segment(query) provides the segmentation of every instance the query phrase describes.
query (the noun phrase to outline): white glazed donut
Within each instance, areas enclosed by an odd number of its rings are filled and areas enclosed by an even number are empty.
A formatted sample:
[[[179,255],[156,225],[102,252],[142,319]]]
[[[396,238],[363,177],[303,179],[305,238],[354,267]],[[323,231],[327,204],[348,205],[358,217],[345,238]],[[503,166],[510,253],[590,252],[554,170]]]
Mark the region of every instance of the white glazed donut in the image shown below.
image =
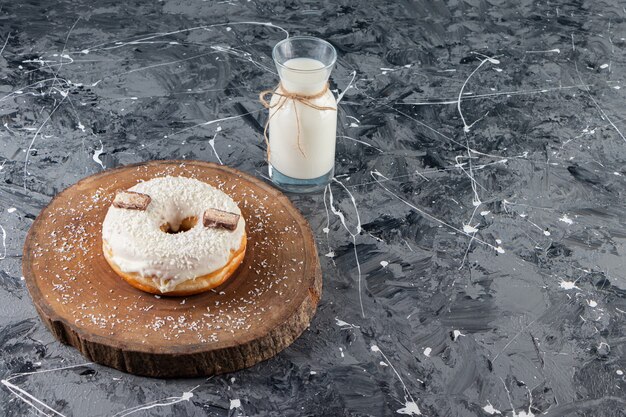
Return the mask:
[[[153,179],[137,184],[128,190],[150,196],[151,201],[145,210],[133,210],[110,206],[102,226],[103,251],[105,257],[115,272],[135,287],[151,293],[173,295],[188,295],[208,290],[221,284],[235,271],[243,259],[246,246],[245,221],[238,206],[228,195],[203,182],[191,178],[167,176]],[[209,207],[241,215],[234,231],[203,226],[203,214]]]

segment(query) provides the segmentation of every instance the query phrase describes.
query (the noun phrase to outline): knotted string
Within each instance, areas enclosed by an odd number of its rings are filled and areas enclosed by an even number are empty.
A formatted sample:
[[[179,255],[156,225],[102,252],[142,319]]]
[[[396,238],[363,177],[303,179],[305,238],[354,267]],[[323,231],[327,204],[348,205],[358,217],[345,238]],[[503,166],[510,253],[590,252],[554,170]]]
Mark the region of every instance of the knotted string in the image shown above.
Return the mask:
[[[299,102],[314,109],[322,111],[336,111],[336,107],[320,106],[311,101],[323,97],[329,89],[328,82],[321,91],[313,95],[304,95],[287,91],[280,83],[274,90],[265,90],[259,93],[259,99],[265,108],[270,109],[279,108],[271,114],[266,123],[264,129],[264,137],[267,148],[267,160],[270,161],[270,147],[267,133],[270,121],[278,112],[282,106],[289,100],[294,101],[294,111],[296,116],[297,130],[297,145],[301,154],[306,158],[300,139],[300,119],[297,106],[295,102]],[[265,97],[270,94],[280,96],[279,100],[273,105],[268,102]]]

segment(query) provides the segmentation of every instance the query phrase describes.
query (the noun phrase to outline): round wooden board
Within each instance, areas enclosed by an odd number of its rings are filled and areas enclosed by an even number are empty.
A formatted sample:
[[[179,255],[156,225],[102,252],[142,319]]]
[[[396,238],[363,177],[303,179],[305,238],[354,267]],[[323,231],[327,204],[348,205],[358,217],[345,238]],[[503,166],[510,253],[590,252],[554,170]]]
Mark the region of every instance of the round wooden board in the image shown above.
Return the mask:
[[[156,377],[189,377],[229,372],[248,367],[275,355],[293,342],[308,326],[314,314],[321,294],[322,278],[315,243],[308,223],[285,195],[260,180],[230,168],[200,161],[154,161],[103,172],[84,179],[60,193],[38,216],[29,232],[24,246],[23,273],[36,308],[44,322],[61,342],[74,346],[92,361],[135,374]],[[133,288],[112,271],[102,254],[101,225],[115,192],[120,189],[126,189],[141,181],[166,175],[192,177],[206,182],[226,192],[237,202],[247,223],[248,246],[244,261],[238,270],[226,283],[212,291],[190,297],[157,297]]]

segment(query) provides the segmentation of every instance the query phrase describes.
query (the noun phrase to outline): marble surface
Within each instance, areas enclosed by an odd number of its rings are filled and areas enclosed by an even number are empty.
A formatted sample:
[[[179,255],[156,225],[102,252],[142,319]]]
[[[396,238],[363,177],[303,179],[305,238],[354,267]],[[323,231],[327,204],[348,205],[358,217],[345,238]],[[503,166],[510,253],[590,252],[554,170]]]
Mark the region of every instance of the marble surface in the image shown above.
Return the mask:
[[[625,416],[626,402],[626,217],[625,16],[622,1],[547,2],[495,0],[377,2],[373,1],[105,1],[31,0],[0,3],[0,415],[108,416],[147,415],[206,416],[411,416]],[[309,330],[278,357],[236,374],[189,380],[156,380],[131,376],[87,362],[75,349],[57,343],[38,318],[21,278],[22,243],[34,218],[56,193],[86,176],[116,166],[155,159],[181,158],[220,162],[260,177],[266,175],[262,129],[267,114],[258,101],[258,92],[277,83],[270,50],[280,39],[301,33],[328,39],[340,54],[330,85],[340,99],[336,178],[324,193],[291,197],[310,222],[319,246],[325,284],[322,302]]]

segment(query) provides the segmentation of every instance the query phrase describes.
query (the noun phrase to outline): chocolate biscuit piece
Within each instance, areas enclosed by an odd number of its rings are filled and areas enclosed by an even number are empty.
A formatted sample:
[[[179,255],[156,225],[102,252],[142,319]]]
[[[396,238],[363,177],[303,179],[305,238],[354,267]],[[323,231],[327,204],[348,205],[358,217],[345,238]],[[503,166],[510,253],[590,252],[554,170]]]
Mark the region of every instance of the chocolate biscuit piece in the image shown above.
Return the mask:
[[[128,191],[118,191],[113,201],[113,206],[120,208],[128,209],[133,210],[146,210],[151,201],[151,197],[148,195],[136,192]]]
[[[223,228],[232,231],[236,229],[240,216],[240,215],[216,209],[209,208],[205,211],[203,217],[203,224],[205,227],[218,228]]]

